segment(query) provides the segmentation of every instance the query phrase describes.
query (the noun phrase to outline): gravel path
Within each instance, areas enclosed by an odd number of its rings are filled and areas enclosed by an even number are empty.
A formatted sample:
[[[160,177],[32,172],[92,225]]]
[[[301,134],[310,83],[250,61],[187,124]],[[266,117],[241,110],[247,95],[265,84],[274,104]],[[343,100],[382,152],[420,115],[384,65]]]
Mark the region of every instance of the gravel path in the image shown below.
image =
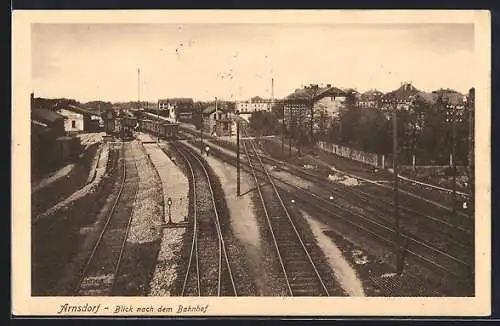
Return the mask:
[[[42,189],[56,181],[64,177],[68,176],[73,169],[74,169],[75,165],[76,164],[72,163],[65,166],[46,177],[40,180],[34,182],[31,189],[32,193],[36,192]]]
[[[172,197],[171,215],[173,222],[181,222],[188,213],[188,206],[189,202],[188,198],[189,184],[186,177],[161,149],[157,144],[144,144],[145,149],[158,173],[160,177],[163,190],[163,197],[164,203],[167,203],[167,197]],[[170,296],[177,276],[177,258],[182,248],[182,240],[186,230],[182,228],[170,228],[163,230],[163,236],[161,236],[161,244],[157,259],[157,264],[154,271],[152,279],[149,285],[149,296]],[[164,218],[168,222],[168,206],[164,207],[165,214]],[[160,219],[157,216],[156,223],[160,223]],[[176,193],[176,197],[170,195]]]

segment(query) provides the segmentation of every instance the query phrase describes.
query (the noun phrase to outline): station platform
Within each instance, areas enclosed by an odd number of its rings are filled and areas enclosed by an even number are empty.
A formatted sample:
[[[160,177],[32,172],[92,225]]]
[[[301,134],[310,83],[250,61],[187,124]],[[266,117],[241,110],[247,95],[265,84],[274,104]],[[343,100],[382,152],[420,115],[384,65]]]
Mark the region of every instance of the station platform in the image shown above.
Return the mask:
[[[171,218],[173,223],[183,224],[188,214],[188,209],[189,201],[188,197],[189,189],[189,184],[187,179],[176,164],[174,164],[171,160],[163,151],[160,146],[164,146],[166,145],[155,143],[143,143],[144,147],[154,166],[158,172],[162,184],[165,212],[164,221],[169,222],[169,213],[168,198],[171,198],[172,204],[170,207]]]

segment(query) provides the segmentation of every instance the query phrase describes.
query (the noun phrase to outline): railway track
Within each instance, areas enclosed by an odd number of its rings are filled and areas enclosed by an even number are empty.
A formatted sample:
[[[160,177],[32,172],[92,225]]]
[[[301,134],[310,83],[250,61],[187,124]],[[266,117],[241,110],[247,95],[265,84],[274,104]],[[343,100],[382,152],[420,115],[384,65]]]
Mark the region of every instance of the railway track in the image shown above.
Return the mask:
[[[117,277],[119,273],[120,265],[131,223],[133,206],[138,189],[138,175],[135,163],[135,158],[128,158],[126,154],[126,144],[121,152],[121,159],[119,159],[121,167],[118,191],[100,234],[85,264],[75,291],[76,295],[86,295],[107,296],[112,295]]]
[[[405,207],[399,207],[400,224],[402,232],[411,236],[412,238],[428,245],[433,245],[463,260],[472,260],[474,253],[473,237],[471,231],[446,222],[435,217],[429,216]],[[381,223],[389,227],[394,224],[393,217],[394,207],[392,202],[372,196],[356,188],[330,182],[319,176],[290,165],[281,163],[280,169],[297,176],[314,184],[314,193],[328,199],[332,194],[335,201],[340,202],[339,206],[349,209],[351,207],[358,207],[362,210],[362,214],[374,217]],[[279,161],[270,161],[276,164],[280,163]]]
[[[376,194],[358,189],[329,182],[325,180],[326,176],[322,176],[310,171],[307,171],[302,168],[290,163],[278,160],[268,155],[261,155],[261,158],[267,163],[277,165],[302,177],[307,180],[317,183],[318,182],[325,186],[332,188],[336,195],[352,200],[354,198],[366,204],[386,211],[392,209],[392,189],[388,189],[386,185],[374,185],[378,190]],[[401,217],[415,218],[431,227],[438,227],[441,233],[448,233],[450,241],[457,238],[468,246],[473,242],[471,237],[474,233],[474,223],[472,219],[468,218],[455,219],[449,216],[449,212],[436,207],[432,210],[441,213],[433,215],[424,213],[418,210],[414,207],[408,206],[403,202],[407,199],[402,192],[400,198],[400,206]],[[226,141],[206,136],[219,146],[235,151],[235,145]],[[192,135],[197,135],[193,130],[183,129]]]
[[[186,146],[179,143],[172,145],[183,158],[189,171],[192,188],[191,192],[193,208],[191,244],[188,262],[180,296],[237,296],[238,292],[234,279],[222,232],[212,184],[207,169],[201,160]]]
[[[383,224],[376,220],[340,206],[325,198],[321,197],[307,189],[299,187],[281,178],[274,176],[270,176],[276,181],[278,188],[291,194],[305,205],[316,211],[320,211],[353,227],[367,236],[376,239],[377,241],[389,246],[394,247],[395,239],[395,232],[393,228]],[[473,280],[473,267],[471,263],[446,252],[430,244],[422,242],[410,235],[401,234],[402,244],[406,244],[401,250],[409,257],[432,269],[443,273],[448,277],[452,277],[458,279],[464,279],[464,283]],[[236,165],[236,158],[216,148],[212,148],[211,152],[218,157],[231,164]],[[242,162],[243,168],[251,172],[251,167],[247,164]],[[193,142],[195,146],[198,146],[197,142]]]
[[[401,230],[410,239],[422,244],[426,248],[433,247],[450,256],[457,259],[462,266],[472,265],[474,254],[474,243],[472,231],[460,226],[455,225],[435,217],[424,214],[404,206],[400,206],[399,210]],[[281,170],[297,176],[314,184],[314,192],[310,191],[317,196],[327,198],[332,195],[336,202],[342,202],[335,207],[344,210],[358,211],[361,215],[368,216],[389,228],[393,228],[393,213],[394,207],[392,201],[377,197],[362,190],[336,183],[329,182],[319,175],[302,169],[289,163],[276,160],[268,156],[261,156],[263,161],[271,165],[279,166]]]
[[[270,234],[272,238],[273,242],[288,291],[291,296],[329,296],[329,292],[326,285],[315,264],[291,217],[289,212],[282,199],[274,183],[273,179],[268,173],[263,163],[260,159],[253,144],[249,142],[256,156],[249,155],[249,151],[247,147],[247,142],[243,141],[244,148],[265,214]],[[275,200],[265,200],[263,193],[266,191],[261,184],[257,175],[260,172],[272,188],[272,192]],[[252,158],[256,159],[261,168],[259,172],[255,167]]]

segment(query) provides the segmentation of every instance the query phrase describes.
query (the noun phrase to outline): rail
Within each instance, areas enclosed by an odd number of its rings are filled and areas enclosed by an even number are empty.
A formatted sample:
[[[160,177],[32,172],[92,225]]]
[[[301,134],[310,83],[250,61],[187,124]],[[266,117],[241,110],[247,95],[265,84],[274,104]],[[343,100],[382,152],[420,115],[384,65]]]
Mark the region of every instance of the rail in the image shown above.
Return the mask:
[[[214,196],[213,186],[208,172],[202,161],[188,148],[183,145],[183,149],[176,145],[173,145],[187,163],[193,179],[193,192],[196,196],[196,180],[194,172],[194,168],[188,157],[189,155],[200,166],[206,178],[210,191],[210,196],[214,214],[213,218],[217,233],[219,250],[218,253],[218,271],[217,294],[220,297],[222,290],[222,273],[223,263],[226,268],[234,295],[237,296],[237,288],[234,279],[222,232],[219,215]],[[190,271],[192,258],[193,254],[192,250],[196,249],[196,260],[197,278],[198,296],[201,293],[199,265],[198,244],[199,229],[196,212],[197,206],[195,197],[193,197],[194,209],[194,220],[193,241],[191,247],[190,259],[183,286],[182,295],[185,295]]]
[[[262,161],[251,139],[248,139],[257,159],[258,160],[267,179],[271,185],[274,193],[285,213],[288,221],[292,227],[295,235],[308,260],[308,262],[313,269],[318,281],[320,282],[322,288],[327,296],[329,296],[329,292],[321,276],[318,271],[316,266],[311,257],[291,217],[277,189],[273,179],[269,174]],[[266,218],[267,218],[270,229],[273,234],[273,238],[275,245],[279,253],[279,246],[276,241],[276,238],[272,229],[269,216],[270,215],[266,214]],[[250,162],[250,157],[246,146],[245,141],[243,141],[245,151]],[[282,259],[282,255],[280,253],[280,262],[284,271],[285,269]],[[291,294],[293,295],[289,282],[287,277],[287,283]],[[245,129],[243,129],[243,133],[248,137]],[[257,177],[255,182],[260,186]],[[259,193],[262,197],[262,194],[259,190]],[[255,173],[253,177],[256,177]],[[286,276],[286,270],[285,273]]]

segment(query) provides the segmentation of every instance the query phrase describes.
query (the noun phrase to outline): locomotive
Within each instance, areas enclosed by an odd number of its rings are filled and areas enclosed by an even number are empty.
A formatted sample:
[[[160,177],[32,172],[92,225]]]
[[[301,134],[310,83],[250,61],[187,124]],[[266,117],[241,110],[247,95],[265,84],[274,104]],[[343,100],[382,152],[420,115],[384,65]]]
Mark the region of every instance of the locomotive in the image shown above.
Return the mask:
[[[129,116],[125,116],[125,117],[120,118],[120,124],[119,122],[120,127],[119,134],[120,138],[124,140],[130,140],[134,138],[134,132],[138,126],[138,120],[134,117]]]

